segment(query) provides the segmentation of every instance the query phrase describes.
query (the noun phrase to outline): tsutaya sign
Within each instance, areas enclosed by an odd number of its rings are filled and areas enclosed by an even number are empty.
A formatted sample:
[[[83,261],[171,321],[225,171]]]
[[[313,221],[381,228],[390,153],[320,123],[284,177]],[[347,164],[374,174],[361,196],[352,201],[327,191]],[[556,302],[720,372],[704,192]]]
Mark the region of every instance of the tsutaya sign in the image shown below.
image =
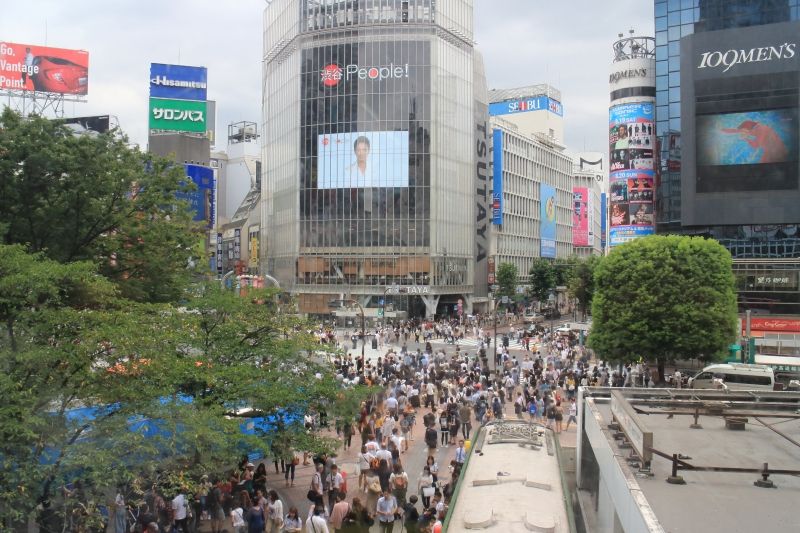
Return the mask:
[[[386,294],[400,294],[425,295],[431,294],[431,290],[430,286],[419,286],[415,285],[411,286],[400,286],[396,285],[386,287]]]

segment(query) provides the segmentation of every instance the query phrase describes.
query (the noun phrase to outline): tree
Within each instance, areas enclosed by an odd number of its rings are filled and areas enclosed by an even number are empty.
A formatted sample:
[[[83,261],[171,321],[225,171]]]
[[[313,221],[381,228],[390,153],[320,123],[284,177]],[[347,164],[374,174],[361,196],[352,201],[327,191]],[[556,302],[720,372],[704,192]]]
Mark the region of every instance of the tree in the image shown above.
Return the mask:
[[[597,266],[601,260],[600,256],[591,255],[584,259],[580,259],[575,263],[570,272],[567,284],[570,296],[576,299],[581,310],[583,316],[585,316],[592,303],[595,285],[594,280],[594,273]]]
[[[680,236],[647,236],[618,247],[598,264],[595,271],[595,290],[592,307],[593,321],[589,344],[601,358],[622,362],[632,362],[642,357],[656,359],[662,381],[665,363],[679,359],[697,358],[706,361],[721,359],[736,335],[737,311],[732,262],[729,252],[716,241]]]
[[[98,506],[119,483],[147,487],[160,479],[198,479],[201,473],[221,472],[247,451],[268,452],[279,435],[286,446],[311,450],[331,449],[331,441],[304,430],[301,416],[310,410],[326,409],[332,415],[352,416],[359,400],[371,391],[362,387],[342,388],[310,332],[312,325],[278,308],[270,290],[252,290],[246,298],[221,290],[217,285],[199,286],[182,305],[136,303],[121,299],[114,284],[98,274],[90,263],[57,263],[40,253],[30,254],[20,245],[0,245],[0,318],[5,326],[0,335],[0,397],[0,530],[5,531],[24,521],[41,505],[40,522],[61,523],[75,505],[86,509],[81,518],[88,522],[99,520]],[[62,487],[79,480],[83,484],[79,496],[64,497]],[[254,434],[243,434],[242,425],[254,424]]]
[[[556,286],[556,274],[552,262],[542,258],[538,258],[534,260],[529,273],[529,283],[532,296],[541,302],[547,299],[550,291]]]
[[[499,265],[497,270],[496,277],[499,288],[497,292],[498,296],[507,296],[511,301],[515,297],[518,278],[518,268],[512,263],[504,262]]]
[[[139,301],[175,301],[181,296],[192,273],[187,267],[192,248],[202,236],[201,228],[192,221],[187,202],[176,200],[176,193],[186,191],[195,185],[184,183],[186,177],[182,167],[127,147],[127,138],[114,134],[93,136],[73,134],[57,122],[35,117],[23,118],[6,107],[0,119],[0,242],[25,244],[31,251],[44,253],[47,257],[62,262],[89,260],[99,265],[102,273],[118,285],[123,296]]]

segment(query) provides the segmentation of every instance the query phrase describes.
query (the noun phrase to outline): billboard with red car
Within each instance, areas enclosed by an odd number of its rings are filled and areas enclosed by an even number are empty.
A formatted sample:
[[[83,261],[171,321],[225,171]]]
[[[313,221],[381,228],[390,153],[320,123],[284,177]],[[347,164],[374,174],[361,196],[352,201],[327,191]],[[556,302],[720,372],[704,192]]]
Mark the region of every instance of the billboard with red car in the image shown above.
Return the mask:
[[[78,95],[86,95],[88,91],[88,75],[89,55],[87,51],[55,48],[50,47],[4,42],[0,42],[0,90],[16,90]]]

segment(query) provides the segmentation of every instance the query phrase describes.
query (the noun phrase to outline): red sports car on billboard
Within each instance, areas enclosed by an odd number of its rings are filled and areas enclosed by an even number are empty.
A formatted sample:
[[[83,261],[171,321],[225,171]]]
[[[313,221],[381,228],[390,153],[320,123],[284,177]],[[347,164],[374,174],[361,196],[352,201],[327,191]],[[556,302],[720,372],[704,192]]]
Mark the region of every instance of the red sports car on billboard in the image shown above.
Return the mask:
[[[62,58],[51,56],[36,56],[33,65],[39,67],[38,72],[31,77],[36,91],[70,94],[86,94],[88,82],[88,69],[82,66]]]
[[[88,91],[88,75],[89,55],[87,51],[57,48],[0,41],[0,60],[3,64],[3,68],[0,72],[0,89],[47,92],[63,94],[86,95]]]

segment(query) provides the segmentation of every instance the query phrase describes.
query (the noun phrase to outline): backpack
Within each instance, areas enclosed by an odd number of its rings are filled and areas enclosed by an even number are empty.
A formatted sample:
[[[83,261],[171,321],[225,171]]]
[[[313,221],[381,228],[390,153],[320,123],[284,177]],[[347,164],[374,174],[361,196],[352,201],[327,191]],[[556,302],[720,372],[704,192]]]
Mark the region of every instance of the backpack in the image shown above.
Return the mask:
[[[380,465],[380,461],[377,457],[373,457],[370,462],[370,467],[371,469],[376,471],[379,469]]]
[[[342,481],[340,485],[340,492],[344,494],[346,494],[348,489],[347,486],[347,476],[346,472],[342,471],[340,473],[342,477]]]
[[[436,448],[438,440],[438,436],[436,430],[432,428],[427,428],[425,435],[425,441],[429,448]]]

